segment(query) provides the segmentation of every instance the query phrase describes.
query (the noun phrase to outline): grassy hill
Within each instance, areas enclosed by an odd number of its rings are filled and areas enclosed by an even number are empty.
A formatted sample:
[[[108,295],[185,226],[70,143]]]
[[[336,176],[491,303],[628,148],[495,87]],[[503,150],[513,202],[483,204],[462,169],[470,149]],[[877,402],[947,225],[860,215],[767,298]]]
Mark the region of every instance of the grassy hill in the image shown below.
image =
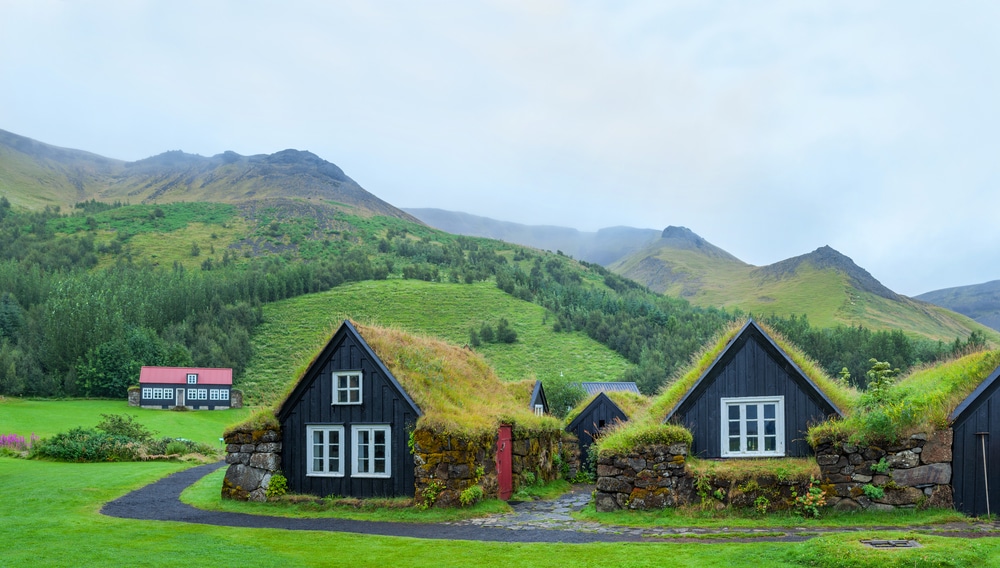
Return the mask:
[[[34,209],[52,206],[70,208],[76,203],[92,199],[133,203],[164,203],[200,201],[222,203],[237,203],[270,199],[299,199],[328,204],[355,215],[378,215],[401,218],[414,222],[418,220],[366,191],[338,167],[309,152],[290,149],[267,155],[243,156],[229,151],[210,157],[172,151],[134,162],[116,160],[77,150],[59,148],[8,132],[0,130],[0,190],[14,205]]]
[[[551,401],[566,383],[587,380],[616,380],[632,365],[623,357],[582,333],[556,333],[552,331],[551,317],[542,306],[514,298],[488,283],[469,285],[403,280],[386,280],[347,284],[325,292],[301,296],[265,306],[265,321],[254,335],[254,353],[241,385],[250,400],[269,403],[282,395],[343,320],[348,318],[380,325],[398,327],[409,332],[437,337],[461,345],[468,343],[470,327],[479,328],[483,322],[494,323],[505,317],[519,336],[514,344],[489,343],[477,348],[495,368],[502,379],[511,381],[534,377],[543,380]]]
[[[957,287],[933,291],[916,296],[915,298],[960,313],[973,319],[979,323],[1000,331],[1000,279],[981,284]]]
[[[762,267],[746,264],[685,229],[671,227],[664,231],[664,237],[637,253],[609,267],[617,273],[647,285],[650,289],[669,295],[682,297],[697,305],[736,309],[756,314],[785,316],[806,314],[813,325],[821,327],[862,325],[875,330],[900,329],[909,334],[947,342],[966,337],[974,330],[979,330],[995,343],[1000,342],[1000,334],[962,315],[934,305],[895,294],[849,258],[829,247],[822,247],[811,253]]]

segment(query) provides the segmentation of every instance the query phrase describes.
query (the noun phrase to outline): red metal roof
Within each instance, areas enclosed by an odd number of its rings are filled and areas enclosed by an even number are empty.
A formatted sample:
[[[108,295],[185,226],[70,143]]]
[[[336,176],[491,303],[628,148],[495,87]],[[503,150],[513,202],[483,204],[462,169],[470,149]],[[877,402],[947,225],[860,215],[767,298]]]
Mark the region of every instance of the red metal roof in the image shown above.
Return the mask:
[[[197,384],[232,385],[232,368],[195,368],[142,366],[140,373],[140,384],[156,383],[161,384],[187,384],[186,375],[193,372],[198,375]]]

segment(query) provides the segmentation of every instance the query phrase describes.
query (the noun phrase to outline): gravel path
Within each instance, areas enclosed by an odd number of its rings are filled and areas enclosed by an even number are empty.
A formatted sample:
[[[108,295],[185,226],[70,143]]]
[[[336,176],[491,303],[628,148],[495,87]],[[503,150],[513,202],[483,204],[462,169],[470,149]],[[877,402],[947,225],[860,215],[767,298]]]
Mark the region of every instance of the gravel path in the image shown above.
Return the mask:
[[[508,542],[551,542],[574,543],[607,542],[792,542],[803,541],[818,535],[838,532],[875,531],[915,531],[938,535],[967,537],[1000,536],[996,525],[989,523],[956,523],[923,527],[799,528],[731,529],[622,527],[576,520],[569,514],[582,508],[590,501],[592,486],[579,486],[555,500],[511,504],[514,512],[460,521],[428,524],[363,521],[340,519],[300,519],[204,510],[182,503],[179,498],[182,491],[202,477],[226,465],[220,462],[178,472],[106,504],[101,511],[105,515],[129,519],[174,521],[221,526],[294,530],[312,530],[432,539]]]

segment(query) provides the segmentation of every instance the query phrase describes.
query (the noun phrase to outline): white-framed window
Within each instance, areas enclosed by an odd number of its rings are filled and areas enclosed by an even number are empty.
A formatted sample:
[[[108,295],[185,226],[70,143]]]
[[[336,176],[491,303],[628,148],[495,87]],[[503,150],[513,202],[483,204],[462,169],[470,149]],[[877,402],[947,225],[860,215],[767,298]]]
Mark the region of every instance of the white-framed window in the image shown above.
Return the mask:
[[[333,383],[334,389],[333,400],[333,404],[338,405],[362,404],[362,375],[361,371],[351,371],[349,372],[335,372],[333,375]]]
[[[343,476],[343,458],[344,430],[343,426],[324,425],[315,425],[306,427],[307,435],[307,476]]]
[[[160,400],[170,398],[171,389],[157,388],[151,388],[151,395],[149,398],[156,400]]]
[[[211,389],[209,392],[209,400],[214,401],[225,401],[229,400],[229,391],[226,389]]]
[[[187,384],[197,384],[197,380],[198,376],[196,373],[188,373],[186,376]]]
[[[363,426],[352,426],[352,435],[354,454],[354,458],[352,462],[352,477],[391,477],[390,469],[391,463],[390,456],[391,442],[390,444],[391,428],[388,424],[375,426],[367,425]]]
[[[146,399],[151,399],[152,397],[153,389],[148,387],[143,387],[141,393],[141,398]]]
[[[721,447],[721,457],[742,457],[785,456],[783,396],[763,397],[721,398],[721,430],[722,434]]]
[[[187,393],[186,396],[187,400],[208,400],[208,389],[187,389]]]
[[[544,405],[540,404],[536,404],[535,406],[534,404],[534,411],[535,415],[539,416],[543,416],[544,414]]]

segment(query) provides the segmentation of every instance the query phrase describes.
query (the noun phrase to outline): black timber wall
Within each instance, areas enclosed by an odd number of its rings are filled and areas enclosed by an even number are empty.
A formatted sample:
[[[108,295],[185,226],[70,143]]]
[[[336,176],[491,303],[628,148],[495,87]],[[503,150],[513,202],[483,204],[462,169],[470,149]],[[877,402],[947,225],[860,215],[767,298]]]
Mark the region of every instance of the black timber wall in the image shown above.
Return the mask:
[[[325,360],[317,360],[303,380],[307,382],[297,401],[289,400],[287,404],[294,404],[282,423],[282,468],[292,492],[326,496],[330,494],[363,498],[401,496],[410,497],[414,496],[414,460],[408,449],[408,433],[413,430],[417,417],[399,391],[351,333],[341,332]],[[352,425],[389,424],[391,428],[390,468],[391,476],[387,478],[351,478],[351,469],[355,443],[351,430]],[[343,460],[344,477],[306,477],[307,448],[306,425],[328,425],[342,425],[344,429]],[[333,405],[333,371],[360,370],[362,374],[362,405]]]
[[[989,501],[991,514],[1000,511],[1000,381],[994,381],[987,390],[983,391],[969,407],[965,409],[953,425],[953,477],[954,503],[956,510],[975,516],[986,515],[986,487],[984,472],[983,442],[976,432],[989,432],[985,438],[986,466],[989,477]]]
[[[605,395],[601,392],[565,429],[577,437],[580,450],[580,463],[586,467],[588,463],[589,449],[594,440],[593,434],[597,434],[602,426],[607,427],[619,422],[625,422],[629,418]]]
[[[754,329],[748,328],[726,351],[723,356],[677,410],[671,420],[677,420],[693,433],[691,455],[702,458],[721,458],[721,397],[737,397],[784,396],[784,424],[786,456],[803,457],[811,455],[812,451],[804,437],[809,424],[821,421],[835,412],[772,345]]]

